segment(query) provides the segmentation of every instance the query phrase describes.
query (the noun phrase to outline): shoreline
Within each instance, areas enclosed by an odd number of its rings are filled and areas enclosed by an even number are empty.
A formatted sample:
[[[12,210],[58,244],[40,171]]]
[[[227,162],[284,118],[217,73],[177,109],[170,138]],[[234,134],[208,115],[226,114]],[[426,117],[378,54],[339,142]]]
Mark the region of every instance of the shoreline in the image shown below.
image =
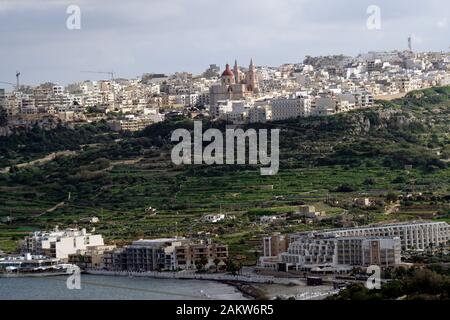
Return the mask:
[[[220,281],[220,282],[228,285],[233,287],[237,290],[243,294],[243,296],[249,298],[253,300],[270,300],[270,298],[260,289],[250,283],[245,283],[233,281]]]
[[[69,273],[63,272],[44,272],[40,273],[0,273],[0,278],[18,278],[37,277],[50,277],[55,276],[70,275]]]
[[[86,270],[85,274],[127,277],[144,277],[161,279],[184,280],[200,280],[217,282],[231,286],[241,293],[244,297],[253,300],[293,299],[300,300],[314,300],[323,299],[328,296],[336,293],[331,284],[325,284],[318,286],[307,286],[305,282],[295,278],[279,278],[272,276],[250,275],[211,274],[205,274],[174,272],[121,272],[94,270]]]
[[[300,300],[311,300],[322,299],[334,293],[329,285],[317,286],[307,286],[304,282],[296,281],[294,282],[289,279],[267,277],[251,277],[250,275],[244,276],[224,274],[199,274],[193,273],[185,274],[165,272],[121,272],[94,270],[85,270],[81,273],[85,275],[117,277],[140,277],[153,279],[182,280],[194,280],[209,281],[224,284],[234,288],[238,292],[246,299],[255,300],[293,299]],[[40,273],[42,274],[19,275],[15,275],[0,277],[4,279],[33,277],[38,278],[52,277],[70,275],[66,273]]]
[[[127,276],[138,277],[144,277],[166,279],[182,279],[203,280],[240,282],[241,283],[269,284],[292,285],[303,284],[296,278],[280,278],[272,276],[255,275],[251,274],[234,275],[225,273],[210,273],[178,272],[159,272],[155,271],[139,272],[117,271],[112,271],[89,269],[85,269],[83,273],[95,275]]]
[[[242,294],[246,298],[253,300],[268,300],[273,299],[280,294],[267,294],[264,289],[263,289],[258,286],[263,286],[267,288],[274,286],[284,287],[287,289],[293,286],[301,286],[305,284],[294,278],[279,278],[271,276],[251,275],[235,275],[219,273],[207,274],[188,273],[168,272],[134,272],[95,270],[85,270],[83,274],[126,277],[143,277],[160,279],[193,280],[211,281],[228,285],[232,287]],[[265,290],[269,292],[274,290]]]

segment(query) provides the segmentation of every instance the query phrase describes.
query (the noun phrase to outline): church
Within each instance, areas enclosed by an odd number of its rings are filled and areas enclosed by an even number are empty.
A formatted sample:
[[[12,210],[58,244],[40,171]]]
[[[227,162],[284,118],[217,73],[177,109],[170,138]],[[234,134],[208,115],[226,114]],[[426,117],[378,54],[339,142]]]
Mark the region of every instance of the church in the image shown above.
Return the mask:
[[[252,60],[251,59],[248,71],[244,73],[240,69],[236,60],[232,71],[227,63],[225,69],[221,76],[221,84],[212,86],[210,88],[210,104],[213,108],[219,100],[242,100],[259,92],[256,70]]]

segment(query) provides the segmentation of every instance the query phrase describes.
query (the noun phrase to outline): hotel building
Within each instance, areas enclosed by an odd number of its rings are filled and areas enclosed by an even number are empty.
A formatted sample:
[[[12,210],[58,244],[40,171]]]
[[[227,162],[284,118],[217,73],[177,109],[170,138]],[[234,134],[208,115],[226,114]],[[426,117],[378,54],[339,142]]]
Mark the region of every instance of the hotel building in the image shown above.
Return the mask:
[[[411,222],[409,223],[403,223],[364,227],[356,228],[339,229],[324,231],[318,231],[313,233],[316,235],[346,237],[399,237],[401,240],[401,248],[403,251],[410,250],[424,250],[432,246],[436,247],[442,244],[446,244],[449,240],[449,225],[445,222]]]
[[[281,261],[278,266],[278,269],[290,269],[310,271],[320,270],[326,268],[337,270],[346,270],[350,269],[354,266],[359,266],[366,267],[372,265],[378,265],[382,267],[390,267],[400,264],[401,253],[400,244],[400,240],[398,237],[390,238],[373,238],[351,237],[317,238],[302,237],[290,243],[288,250],[280,255]]]
[[[100,246],[104,246],[102,235],[96,235],[87,233],[85,228],[81,230],[75,229],[68,229],[59,231],[56,227],[55,230],[50,232],[44,231],[35,231],[32,235],[25,238],[22,249],[26,253],[30,253],[33,255],[42,255],[67,261],[69,255],[74,254],[79,250],[85,250],[89,247]]]
[[[285,243],[288,243],[287,251],[283,252],[269,249],[273,247],[272,242],[279,243],[279,235],[263,238],[263,254],[258,263],[262,267],[283,271],[291,269],[298,270],[323,270],[327,268],[332,271],[347,270],[355,266],[361,266],[378,265],[382,267],[388,267],[400,264],[401,251],[414,250],[422,251],[432,247],[436,247],[447,244],[449,240],[449,225],[445,222],[410,222],[357,228],[339,229],[299,233],[290,235]]]

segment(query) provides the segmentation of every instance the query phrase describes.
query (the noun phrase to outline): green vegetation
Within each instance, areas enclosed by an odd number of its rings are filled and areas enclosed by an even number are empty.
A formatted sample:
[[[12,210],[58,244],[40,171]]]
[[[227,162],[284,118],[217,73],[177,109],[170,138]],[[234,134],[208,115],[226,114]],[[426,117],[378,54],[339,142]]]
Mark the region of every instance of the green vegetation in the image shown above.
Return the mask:
[[[116,133],[109,130],[105,123],[90,124],[70,129],[61,127],[51,131],[34,130],[19,135],[0,139],[0,169],[11,166],[10,172],[0,173],[0,219],[0,249],[9,252],[23,235],[22,226],[34,229],[75,226],[95,227],[108,241],[120,244],[137,238],[181,235],[193,237],[209,235],[219,242],[228,244],[234,259],[250,265],[256,261],[261,235],[277,231],[285,233],[320,228],[349,226],[388,221],[401,221],[420,218],[448,220],[450,169],[448,165],[450,154],[450,101],[447,87],[409,93],[404,99],[381,103],[380,107],[327,117],[313,117],[275,123],[253,125],[254,128],[280,128],[280,172],[274,176],[260,176],[258,166],[230,165],[215,166],[197,165],[174,166],[169,158],[171,149],[170,134],[176,127],[193,128],[192,120],[178,118],[153,125],[138,133]],[[301,204],[315,205],[316,209],[325,213],[325,218],[312,224],[305,224],[289,215]],[[57,156],[55,160],[24,166],[19,164],[44,157],[50,152],[73,150],[74,154]],[[216,213],[221,209],[229,218],[214,225],[199,220],[205,213]],[[366,208],[354,206],[353,198],[368,197],[376,201],[376,205]],[[398,210],[385,214],[391,202],[396,203],[399,196],[411,193],[412,197],[400,200]],[[259,220],[262,215],[279,215],[282,219],[276,223],[264,224]],[[203,127],[225,128],[225,123],[205,121]],[[85,219],[94,216],[100,217],[100,223],[91,226]],[[53,210],[49,209],[64,201],[64,205]],[[155,214],[149,207],[156,208]]]
[[[394,272],[393,277],[396,279],[382,285],[380,290],[375,289],[369,290],[362,284],[353,284],[341,291],[337,294],[328,298],[330,300],[390,300],[394,299],[411,300],[448,300],[450,296],[450,276],[449,269],[445,270],[440,267],[432,267],[424,269],[411,269],[407,270],[400,268]]]

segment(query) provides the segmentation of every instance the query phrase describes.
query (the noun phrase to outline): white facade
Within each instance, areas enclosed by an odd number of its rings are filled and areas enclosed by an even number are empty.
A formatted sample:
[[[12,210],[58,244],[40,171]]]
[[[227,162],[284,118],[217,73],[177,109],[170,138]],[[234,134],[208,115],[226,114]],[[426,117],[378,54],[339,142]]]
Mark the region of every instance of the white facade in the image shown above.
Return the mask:
[[[263,106],[257,106],[259,107],[254,107],[248,110],[248,122],[251,123],[264,123],[267,121],[268,115],[267,108]]]
[[[322,97],[318,99],[317,98],[315,110],[314,108],[313,113],[313,114],[317,116],[325,116],[332,115],[336,113],[336,101],[329,97]]]
[[[280,255],[281,262],[297,270],[312,270],[325,267],[333,269],[350,269],[354,266],[361,266],[366,267],[372,265],[378,265],[384,267],[394,266],[400,264],[401,260],[400,237],[382,238],[348,237],[335,237],[325,238],[304,236],[297,239],[289,244],[287,252]]]
[[[62,259],[67,259],[69,254],[73,254],[77,252],[77,250],[84,250],[88,247],[97,246],[104,246],[102,235],[95,235],[86,232],[86,229],[79,230],[75,229],[68,229],[60,231],[56,229],[54,231],[48,232],[40,232],[42,231],[35,232],[30,236],[25,238],[24,247],[24,251],[30,253],[38,255],[45,255],[51,257]]]
[[[202,217],[203,222],[204,221],[207,222],[215,223],[225,219],[225,215],[223,214],[209,214]]]
[[[300,116],[303,103],[302,103],[301,99],[297,98],[291,99],[292,98],[286,99],[275,99],[271,101],[272,121],[276,121],[290,119],[294,119]]]
[[[362,237],[400,237],[401,241],[402,250],[424,250],[432,246],[436,247],[442,244],[446,244],[449,240],[449,225],[445,222],[414,222],[412,223],[407,223],[383,225],[357,228],[343,229],[339,229],[313,233],[319,235],[333,235],[341,237],[355,236]]]

